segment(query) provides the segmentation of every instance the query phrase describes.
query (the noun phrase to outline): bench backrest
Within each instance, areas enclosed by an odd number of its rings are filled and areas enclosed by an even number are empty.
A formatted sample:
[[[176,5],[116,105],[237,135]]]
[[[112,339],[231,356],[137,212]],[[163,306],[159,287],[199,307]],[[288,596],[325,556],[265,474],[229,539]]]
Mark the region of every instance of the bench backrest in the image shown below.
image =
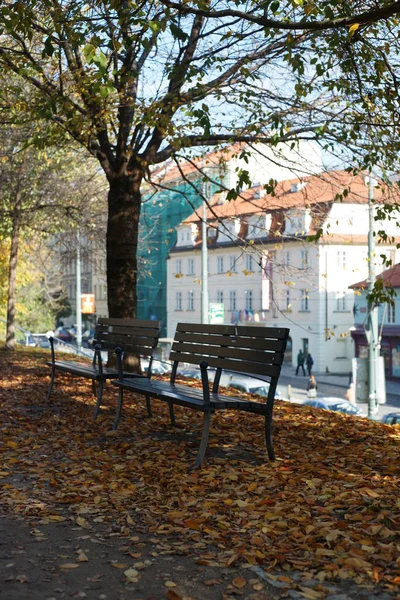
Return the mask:
[[[152,357],[157,346],[161,331],[161,321],[109,318],[99,318],[96,327],[93,344],[101,344],[103,350],[113,350],[119,346],[125,353],[132,354],[137,354]]]
[[[228,370],[241,373],[246,373],[256,376],[268,377],[272,383],[276,383],[279,377],[290,329],[282,328],[273,328],[250,326],[214,325],[185,323],[178,323],[169,359],[174,362],[174,373],[179,362],[184,362],[198,365],[205,360],[209,366],[217,369],[217,373],[212,390],[217,391],[222,370]]]

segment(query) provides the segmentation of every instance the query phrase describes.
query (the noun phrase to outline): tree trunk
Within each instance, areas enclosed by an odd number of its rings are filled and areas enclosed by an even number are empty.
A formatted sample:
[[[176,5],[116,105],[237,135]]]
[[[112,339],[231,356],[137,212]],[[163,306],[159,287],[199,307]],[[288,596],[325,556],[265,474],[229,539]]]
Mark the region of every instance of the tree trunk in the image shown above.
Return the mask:
[[[115,175],[109,178],[110,186],[108,197],[107,253],[107,279],[109,316],[113,318],[136,318],[137,302],[136,290],[137,282],[137,255],[138,233],[141,202],[140,184],[143,176],[142,172],[138,169],[127,175]]]
[[[15,211],[13,215],[10,254],[9,264],[8,287],[7,312],[6,348],[9,350],[14,350],[16,341],[15,336],[16,299],[16,274],[18,258],[18,252],[20,228],[20,216],[18,211]]]

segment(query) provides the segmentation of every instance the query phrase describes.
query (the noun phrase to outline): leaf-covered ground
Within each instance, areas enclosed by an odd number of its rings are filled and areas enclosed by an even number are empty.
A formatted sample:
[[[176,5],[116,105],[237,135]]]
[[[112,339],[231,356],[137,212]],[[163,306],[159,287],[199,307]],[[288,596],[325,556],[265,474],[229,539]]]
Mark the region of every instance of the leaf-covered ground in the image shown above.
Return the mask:
[[[274,413],[274,442],[277,460],[271,464],[266,457],[262,418],[253,415],[224,412],[213,417],[211,441],[202,468],[192,470],[199,442],[202,416],[184,409],[176,409],[178,428],[170,426],[167,406],[153,400],[153,418],[147,418],[144,400],[126,393],[125,411],[117,432],[111,432],[117,390],[109,385],[103,412],[96,422],[91,421],[94,405],[89,381],[57,375],[52,407],[45,402],[49,376],[45,353],[21,351],[16,354],[0,353],[0,505],[6,514],[52,523],[65,520],[66,509],[75,526],[87,529],[94,523],[112,523],[115,533],[128,540],[138,527],[147,530],[160,552],[191,556],[198,564],[213,567],[263,567],[273,580],[274,572],[306,598],[325,598],[325,585],[337,581],[351,581],[371,589],[383,589],[395,596],[400,592],[400,499],[399,428],[278,401]],[[141,577],[128,569],[126,579]],[[318,583],[311,588],[306,586],[308,579]],[[239,592],[243,581],[238,577],[236,582]],[[295,583],[293,573],[302,575]]]

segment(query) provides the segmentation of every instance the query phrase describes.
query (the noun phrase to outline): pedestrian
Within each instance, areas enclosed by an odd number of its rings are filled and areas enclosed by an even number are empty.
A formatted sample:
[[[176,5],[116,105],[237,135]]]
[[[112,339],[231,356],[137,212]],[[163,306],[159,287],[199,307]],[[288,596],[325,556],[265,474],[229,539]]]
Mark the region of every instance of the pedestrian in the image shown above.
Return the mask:
[[[299,352],[297,356],[297,362],[296,375],[297,377],[300,368],[302,369],[304,377],[306,373],[305,372],[304,366],[305,356],[301,349]]]
[[[307,397],[310,398],[315,398],[317,394],[317,384],[314,376],[310,375],[307,386]]]
[[[307,354],[306,363],[308,374],[310,377],[312,373],[312,368],[314,363],[313,359],[310,353]]]

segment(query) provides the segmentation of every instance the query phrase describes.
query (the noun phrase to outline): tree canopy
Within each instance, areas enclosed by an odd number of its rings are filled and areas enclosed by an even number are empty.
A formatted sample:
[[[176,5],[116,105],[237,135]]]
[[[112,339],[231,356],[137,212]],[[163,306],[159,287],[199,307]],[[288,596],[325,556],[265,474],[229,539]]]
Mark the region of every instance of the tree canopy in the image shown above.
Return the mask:
[[[141,201],[140,185],[152,166],[188,152],[238,141],[252,143],[258,141],[274,145],[283,141],[295,143],[302,139],[315,140],[334,152],[340,143],[360,165],[371,164],[371,123],[376,132],[386,126],[388,136],[393,112],[397,107],[396,91],[388,95],[389,84],[398,82],[391,62],[397,55],[387,42],[396,37],[399,2],[383,2],[377,7],[375,2],[307,2],[299,0],[236,3],[188,3],[161,1],[104,0],[90,3],[74,0],[29,0],[23,3],[7,0],[1,6],[0,66],[24,79],[34,89],[33,98],[20,104],[32,118],[45,120],[74,138],[97,158],[109,182],[107,242],[108,300],[110,315],[122,317],[135,315],[137,270],[136,254]],[[371,93],[376,102],[374,112],[369,105]]]

